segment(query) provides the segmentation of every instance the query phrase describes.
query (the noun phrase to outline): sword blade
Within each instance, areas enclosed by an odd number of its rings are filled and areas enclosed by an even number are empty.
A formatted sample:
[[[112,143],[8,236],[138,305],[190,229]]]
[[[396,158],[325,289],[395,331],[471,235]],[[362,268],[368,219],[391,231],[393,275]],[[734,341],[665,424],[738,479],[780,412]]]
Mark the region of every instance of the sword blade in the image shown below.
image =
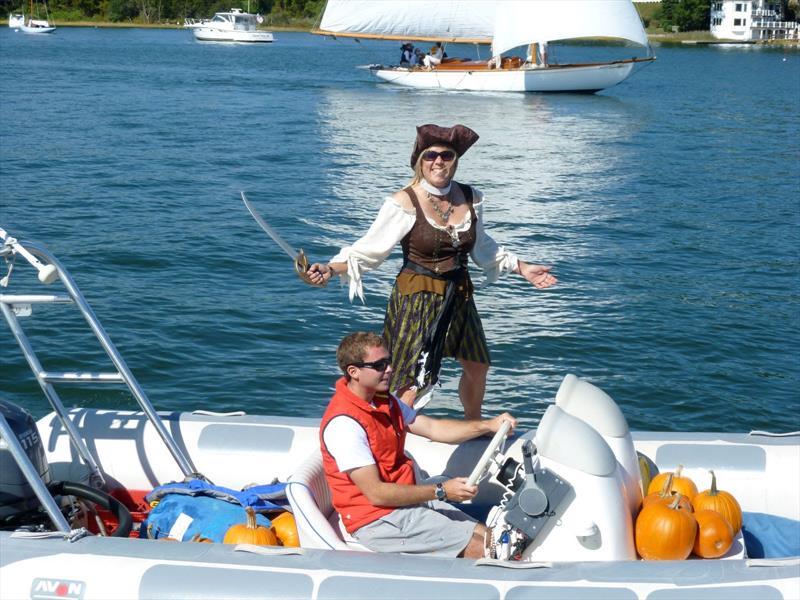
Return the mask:
[[[259,225],[285,252],[292,260],[296,259],[298,254],[264,219],[252,205],[247,198],[244,192],[240,192],[244,204],[252,216]]]

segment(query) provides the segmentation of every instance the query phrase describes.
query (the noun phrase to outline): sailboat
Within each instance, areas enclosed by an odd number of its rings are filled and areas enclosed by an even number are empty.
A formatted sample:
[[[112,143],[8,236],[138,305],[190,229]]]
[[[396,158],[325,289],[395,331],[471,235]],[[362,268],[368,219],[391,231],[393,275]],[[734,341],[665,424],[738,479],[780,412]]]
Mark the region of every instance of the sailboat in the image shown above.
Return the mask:
[[[18,27],[23,33],[32,34],[45,34],[54,32],[56,29],[55,25],[52,25],[49,20],[49,15],[46,2],[42,1],[40,11],[39,3],[34,0],[30,0],[30,11],[26,18],[23,14],[22,23]],[[42,18],[42,11],[44,14],[44,18]]]
[[[439,64],[404,66],[369,65],[369,69],[377,78],[395,84],[417,88],[481,91],[552,92],[596,92],[617,85],[631,75],[637,65],[655,60],[640,18],[631,0],[456,0],[425,1],[391,0],[372,2],[365,0],[328,0],[318,27],[313,33],[337,37],[491,45],[492,58],[488,60],[443,59]],[[548,42],[579,39],[624,40],[646,49],[646,56],[602,62],[554,63],[546,57]],[[520,46],[526,57],[503,55]]]

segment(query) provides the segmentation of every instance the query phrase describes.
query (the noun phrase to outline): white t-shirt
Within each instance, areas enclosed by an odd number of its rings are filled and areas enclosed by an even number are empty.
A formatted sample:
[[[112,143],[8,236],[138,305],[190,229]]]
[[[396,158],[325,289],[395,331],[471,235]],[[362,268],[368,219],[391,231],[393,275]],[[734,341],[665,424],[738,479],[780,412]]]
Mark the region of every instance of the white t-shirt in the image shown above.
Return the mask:
[[[346,415],[339,415],[329,421],[323,433],[323,439],[328,451],[335,460],[339,470],[343,472],[376,463],[375,459],[370,448],[366,432],[356,420]],[[413,423],[417,415],[416,411],[401,401],[394,400],[400,408],[406,425]]]

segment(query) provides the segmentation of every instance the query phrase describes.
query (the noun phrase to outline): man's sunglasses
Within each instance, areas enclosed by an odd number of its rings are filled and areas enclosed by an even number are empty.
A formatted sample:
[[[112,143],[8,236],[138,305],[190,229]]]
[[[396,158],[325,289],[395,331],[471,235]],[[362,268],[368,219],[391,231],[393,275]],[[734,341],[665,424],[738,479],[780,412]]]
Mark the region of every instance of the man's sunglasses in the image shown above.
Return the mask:
[[[367,368],[372,369],[378,372],[385,372],[387,368],[391,365],[391,357],[387,357],[385,358],[371,362],[366,362],[352,363],[351,367],[354,366],[360,368]]]
[[[456,157],[455,151],[451,150],[445,150],[440,152],[431,150],[423,152],[422,156],[423,160],[431,162],[435,161],[437,158],[441,157],[443,161],[448,162],[453,161]]]

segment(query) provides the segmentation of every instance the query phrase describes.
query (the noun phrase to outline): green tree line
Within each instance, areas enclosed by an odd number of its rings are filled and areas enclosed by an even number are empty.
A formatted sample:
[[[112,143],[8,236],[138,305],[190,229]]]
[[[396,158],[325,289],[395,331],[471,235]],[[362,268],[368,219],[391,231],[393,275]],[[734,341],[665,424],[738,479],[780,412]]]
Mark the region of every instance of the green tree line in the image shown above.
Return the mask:
[[[72,21],[125,22],[149,24],[182,22],[186,18],[210,18],[215,12],[226,11],[235,6],[253,13],[259,13],[266,18],[266,23],[277,25],[301,22],[313,23],[318,17],[324,4],[324,0],[47,0],[48,10],[52,20],[65,22]],[[0,14],[8,14],[14,12],[31,12],[28,0],[0,0]]]
[[[265,16],[267,25],[305,24],[310,27],[320,15],[325,0],[48,0],[50,16],[56,21],[72,21],[127,22],[147,24],[181,22],[186,18],[208,18],[216,12],[228,10],[234,6],[255,13]],[[662,0],[657,6],[639,3],[638,7],[646,25],[667,31],[677,26],[681,31],[700,31],[709,29],[711,0]],[[29,12],[28,0],[0,0],[0,15],[15,12]],[[798,5],[799,0],[775,0],[781,3],[786,20],[795,20],[800,12]]]

